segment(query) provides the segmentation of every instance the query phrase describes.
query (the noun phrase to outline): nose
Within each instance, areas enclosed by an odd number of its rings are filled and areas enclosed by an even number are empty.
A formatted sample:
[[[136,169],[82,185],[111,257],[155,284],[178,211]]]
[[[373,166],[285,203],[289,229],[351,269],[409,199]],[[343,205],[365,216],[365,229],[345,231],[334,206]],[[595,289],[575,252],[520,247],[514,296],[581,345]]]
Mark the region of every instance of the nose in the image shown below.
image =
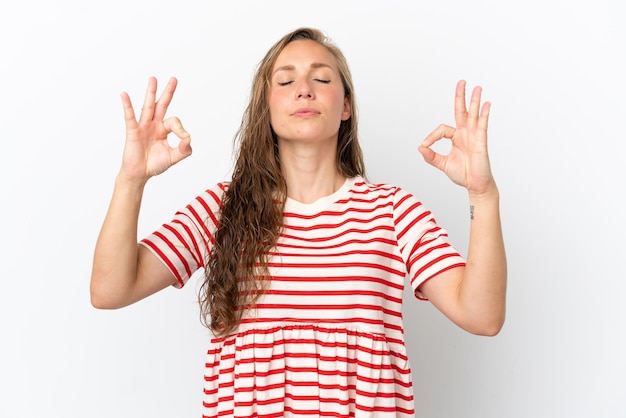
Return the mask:
[[[313,99],[314,97],[314,93],[308,80],[303,80],[299,83],[296,93],[297,91],[297,98],[300,99]]]

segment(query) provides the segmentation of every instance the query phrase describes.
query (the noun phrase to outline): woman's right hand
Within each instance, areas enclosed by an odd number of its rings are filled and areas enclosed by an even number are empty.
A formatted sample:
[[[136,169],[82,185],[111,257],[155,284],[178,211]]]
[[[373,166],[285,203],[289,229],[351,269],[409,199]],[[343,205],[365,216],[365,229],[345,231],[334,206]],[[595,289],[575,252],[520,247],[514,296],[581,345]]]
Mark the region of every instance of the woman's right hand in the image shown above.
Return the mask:
[[[137,120],[129,95],[124,91],[121,95],[125,118],[126,134],[126,139],[120,175],[130,181],[146,182],[150,177],[160,174],[176,163],[192,154],[190,135],[185,130],[177,117],[164,118],[177,85],[177,78],[170,78],[160,98],[156,101],[157,80],[152,76],[149,80],[143,105],[139,119]],[[181,139],[176,147],[171,147],[167,140],[167,135],[173,133]]]

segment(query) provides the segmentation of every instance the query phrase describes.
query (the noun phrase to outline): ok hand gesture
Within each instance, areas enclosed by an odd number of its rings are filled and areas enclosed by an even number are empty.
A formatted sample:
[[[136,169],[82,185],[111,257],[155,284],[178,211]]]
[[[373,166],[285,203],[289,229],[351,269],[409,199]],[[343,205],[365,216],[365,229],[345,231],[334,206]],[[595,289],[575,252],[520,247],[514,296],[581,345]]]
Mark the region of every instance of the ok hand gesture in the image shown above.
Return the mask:
[[[170,79],[159,99],[155,101],[157,85],[157,80],[152,76],[149,80],[143,105],[139,119],[137,120],[128,94],[124,92],[121,96],[124,112],[126,131],[126,141],[123,156],[121,174],[129,180],[144,182],[150,178],[163,172],[173,165],[192,154],[190,135],[185,130],[177,117],[164,118],[178,82],[174,77]],[[167,135],[173,133],[181,139],[177,147],[172,147],[168,144]]]
[[[442,124],[428,135],[419,147],[419,151],[426,162],[441,170],[455,183],[467,189],[470,194],[481,195],[495,189],[495,183],[491,172],[487,148],[487,132],[490,103],[486,102],[481,106],[481,87],[475,87],[472,93],[468,112],[466,105],[465,90],[466,82],[462,80],[457,83],[454,108],[456,128]],[[430,148],[434,143],[444,138],[450,139],[452,144],[450,151],[447,155],[439,154]]]

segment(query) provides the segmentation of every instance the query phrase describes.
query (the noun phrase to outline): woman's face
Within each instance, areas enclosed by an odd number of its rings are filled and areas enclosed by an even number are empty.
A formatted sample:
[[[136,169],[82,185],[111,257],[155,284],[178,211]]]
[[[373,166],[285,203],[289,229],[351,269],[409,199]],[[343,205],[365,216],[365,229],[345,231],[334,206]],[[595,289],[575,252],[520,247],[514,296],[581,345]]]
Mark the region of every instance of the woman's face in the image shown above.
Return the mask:
[[[288,44],[278,56],[273,68],[270,80],[269,99],[269,107],[272,128],[280,141],[299,141],[303,142],[336,141],[341,121],[349,119],[351,112],[349,101],[344,95],[344,89],[334,56],[323,46],[312,40],[297,40]]]

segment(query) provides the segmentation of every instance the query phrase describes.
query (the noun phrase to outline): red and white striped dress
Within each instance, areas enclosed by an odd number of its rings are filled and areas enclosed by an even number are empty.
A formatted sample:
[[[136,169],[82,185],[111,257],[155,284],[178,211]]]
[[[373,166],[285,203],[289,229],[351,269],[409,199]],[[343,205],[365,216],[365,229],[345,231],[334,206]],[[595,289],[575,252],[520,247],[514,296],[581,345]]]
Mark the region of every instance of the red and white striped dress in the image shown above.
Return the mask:
[[[414,290],[426,280],[445,270],[464,265],[465,261],[449,243],[447,233],[437,225],[431,213],[410,194],[395,186],[369,184],[358,177],[347,180],[338,191],[311,204],[305,204],[288,199],[284,213],[284,228],[271,259],[270,270],[272,278],[269,290],[258,300],[257,308],[246,313],[240,326],[232,335],[212,339],[206,363],[205,382],[204,417],[402,417],[414,415],[411,373],[404,342],[401,305],[404,286],[407,276]],[[196,270],[203,268],[219,216],[220,199],[227,183],[204,192],[166,224],[141,242],[168,266],[182,287]]]

